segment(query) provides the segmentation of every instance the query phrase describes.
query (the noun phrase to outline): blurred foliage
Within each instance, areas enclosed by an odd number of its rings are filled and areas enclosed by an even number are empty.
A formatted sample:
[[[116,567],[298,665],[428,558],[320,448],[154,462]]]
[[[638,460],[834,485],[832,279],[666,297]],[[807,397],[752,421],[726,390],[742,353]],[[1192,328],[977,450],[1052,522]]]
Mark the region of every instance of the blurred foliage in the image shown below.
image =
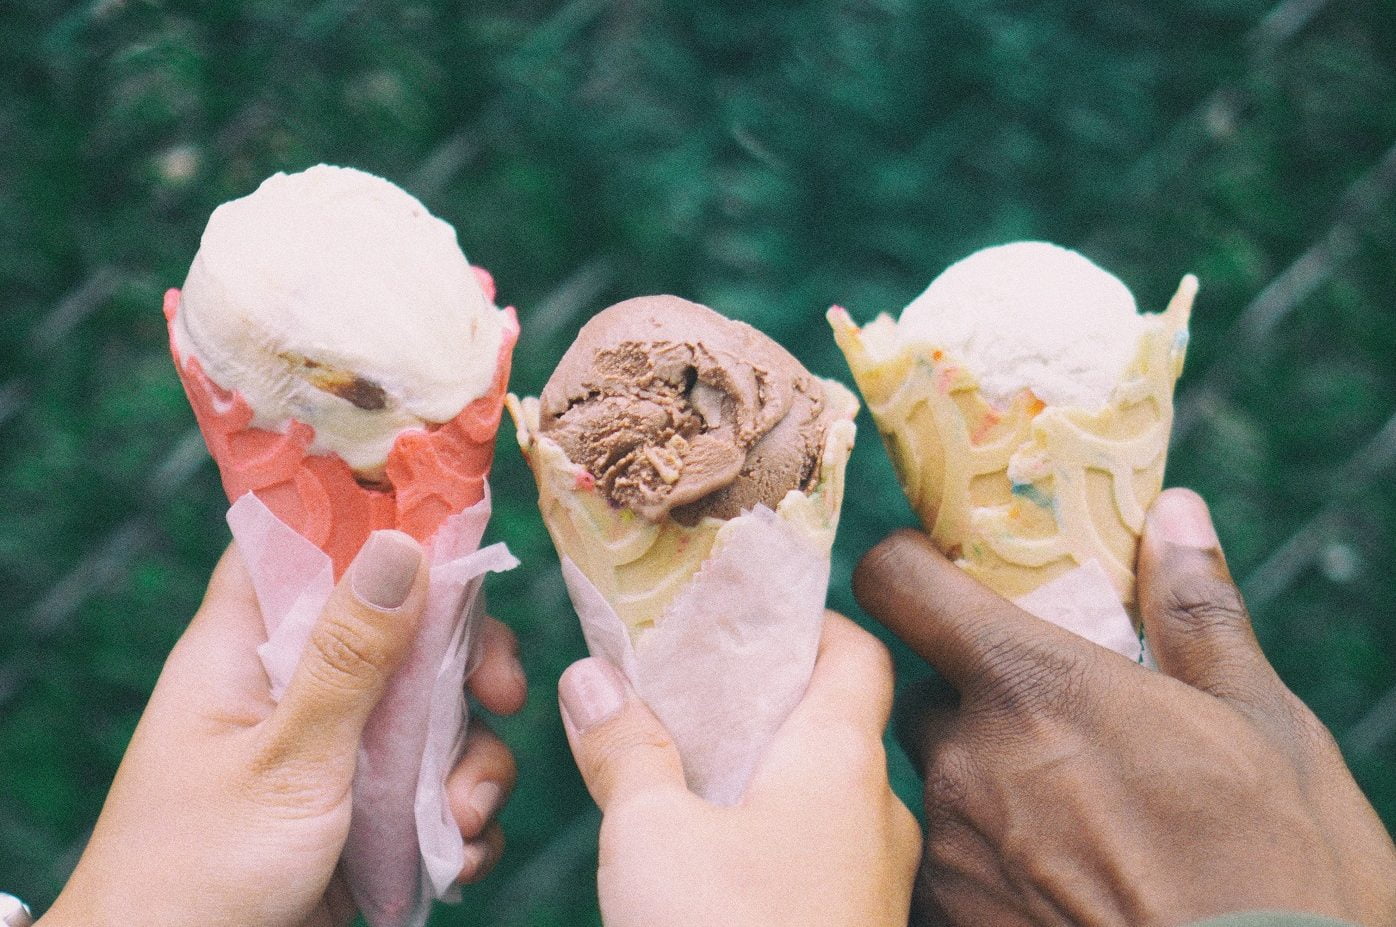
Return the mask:
[[[820,373],[847,377],[821,315],[835,301],[861,319],[903,306],[946,264],[983,245],[1034,236],[1078,247],[1130,284],[1144,307],[1161,308],[1184,271],[1203,278],[1169,481],[1198,487],[1213,503],[1233,569],[1257,601],[1256,628],[1281,673],[1335,731],[1388,824],[1396,816],[1396,685],[1394,429],[1367,447],[1396,409],[1396,209],[1396,32],[1393,0],[1210,0],[1018,3],[987,0],[748,2],[407,2],[328,0],[320,3],[9,0],[0,10],[0,326],[0,579],[11,603],[0,640],[0,885],[45,906],[74,863],[147,694],[227,538],[217,474],[188,437],[192,421],[166,353],[159,294],[182,279],[210,210],[275,172],[326,162],[354,165],[394,179],[455,225],[468,256],[490,269],[524,321],[513,386],[534,393],[587,315],[628,295],[671,291],[757,324]],[[594,924],[595,815],[569,759],[551,695],[558,673],[584,649],[508,425],[499,441],[493,538],[507,541],[527,565],[490,582],[494,611],[519,633],[534,695],[523,715],[496,724],[520,757],[521,786],[503,818],[511,843],[500,869],[432,924]],[[910,515],[866,417],[835,562],[832,605],[858,615],[847,582],[857,555]],[[896,786],[914,802],[918,785],[894,750]],[[904,680],[925,671],[898,648]]]

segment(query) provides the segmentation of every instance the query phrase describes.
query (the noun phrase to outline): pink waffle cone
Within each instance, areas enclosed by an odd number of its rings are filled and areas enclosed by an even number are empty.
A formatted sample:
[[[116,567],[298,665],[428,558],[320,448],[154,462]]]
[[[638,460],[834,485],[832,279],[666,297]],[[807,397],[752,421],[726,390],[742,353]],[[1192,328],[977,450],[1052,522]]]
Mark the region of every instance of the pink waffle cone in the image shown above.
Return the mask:
[[[331,557],[336,578],[345,570],[372,531],[395,527],[426,543],[446,519],[483,499],[519,325],[512,306],[506,313],[494,379],[487,394],[469,403],[455,418],[430,430],[405,432],[396,439],[385,464],[390,490],[360,485],[349,466],[337,456],[308,452],[315,435],[312,427],[293,419],[284,433],[252,427],[253,411],[240,394],[220,387],[206,375],[196,357],[181,357],[171,337],[173,359],[207,446],[219,468],[225,491],[231,502],[251,492],[288,525]],[[165,293],[163,311],[171,327],[180,306],[180,290],[173,288]],[[475,268],[488,301],[493,302],[496,288],[488,272]]]
[[[390,489],[362,485],[340,456],[311,453],[314,428],[292,419],[282,432],[253,427],[253,411],[243,396],[210,380],[196,357],[183,357],[170,339],[178,373],[232,505],[228,518],[263,611],[268,640],[258,649],[273,699],[279,698],[299,662],[313,624],[338,580],[373,530],[397,527],[430,547],[428,599],[411,648],[366,724],[353,789],[353,814],[341,865],[356,904],[371,927],[422,927],[433,899],[448,898],[465,858],[463,841],[449,809],[444,784],[462,749],[468,716],[463,690],[475,637],[484,613],[482,586],[486,573],[509,569],[518,563],[501,544],[479,547],[489,514],[488,474],[519,326],[513,308],[507,308],[493,380],[488,392],[442,425],[400,433],[384,466]],[[172,288],[165,293],[164,313],[171,328],[180,309],[180,291]],[[493,279],[477,268],[486,297],[494,302]]]

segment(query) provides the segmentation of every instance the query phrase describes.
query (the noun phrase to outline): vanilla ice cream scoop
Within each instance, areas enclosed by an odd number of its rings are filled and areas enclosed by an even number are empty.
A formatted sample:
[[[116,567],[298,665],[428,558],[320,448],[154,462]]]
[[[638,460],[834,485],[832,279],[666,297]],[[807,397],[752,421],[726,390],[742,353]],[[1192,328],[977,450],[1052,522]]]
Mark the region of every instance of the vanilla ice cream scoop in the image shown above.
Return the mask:
[[[186,281],[171,335],[179,355],[196,358],[213,382],[242,396],[254,412],[253,427],[282,432],[294,419],[315,429],[311,453],[336,454],[365,482],[381,481],[389,451],[400,433],[449,421],[492,387],[499,355],[504,317],[490,302],[457,243],[453,227],[431,215],[419,201],[390,182],[358,170],[320,165],[297,174],[275,174],[250,195],[221,205],[211,216]]]
[[[964,365],[975,376],[983,397],[1002,409],[1026,388],[1047,405],[1102,408],[1136,356],[1140,337],[1154,317],[1139,315],[1131,292],[1121,281],[1076,252],[1046,242],[1017,242],[980,250],[946,269],[902,313],[899,325],[902,341],[933,344]]]

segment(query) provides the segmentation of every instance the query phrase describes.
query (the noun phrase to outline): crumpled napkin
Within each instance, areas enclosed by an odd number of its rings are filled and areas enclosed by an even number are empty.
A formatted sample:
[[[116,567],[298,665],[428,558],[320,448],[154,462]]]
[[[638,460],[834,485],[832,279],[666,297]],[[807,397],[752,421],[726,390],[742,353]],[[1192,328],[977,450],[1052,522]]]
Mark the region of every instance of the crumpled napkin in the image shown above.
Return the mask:
[[[763,505],[728,522],[711,554],[657,622],[633,644],[625,624],[572,560],[562,557],[563,573],[591,654],[606,659],[622,670],[670,733],[680,753],[690,789],[716,805],[736,804],[768,744],[805,692],[812,673],[821,632],[830,567],[828,551],[819,549],[807,536]]]

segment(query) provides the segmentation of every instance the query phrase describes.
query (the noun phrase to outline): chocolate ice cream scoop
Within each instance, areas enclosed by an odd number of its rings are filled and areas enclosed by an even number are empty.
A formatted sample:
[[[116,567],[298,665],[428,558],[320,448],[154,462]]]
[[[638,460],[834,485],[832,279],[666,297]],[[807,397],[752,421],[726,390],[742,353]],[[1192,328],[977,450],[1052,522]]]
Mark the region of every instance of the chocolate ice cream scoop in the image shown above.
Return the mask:
[[[823,384],[778,344],[749,325],[726,318],[706,307],[668,295],[630,299],[598,313],[581,330],[541,394],[539,431],[557,443],[572,462],[586,468],[610,503],[630,509],[652,522],[670,515],[689,525],[706,516],[728,519],[760,503],[774,508],[790,490],[810,490],[826,433],[834,418],[827,404]]]

